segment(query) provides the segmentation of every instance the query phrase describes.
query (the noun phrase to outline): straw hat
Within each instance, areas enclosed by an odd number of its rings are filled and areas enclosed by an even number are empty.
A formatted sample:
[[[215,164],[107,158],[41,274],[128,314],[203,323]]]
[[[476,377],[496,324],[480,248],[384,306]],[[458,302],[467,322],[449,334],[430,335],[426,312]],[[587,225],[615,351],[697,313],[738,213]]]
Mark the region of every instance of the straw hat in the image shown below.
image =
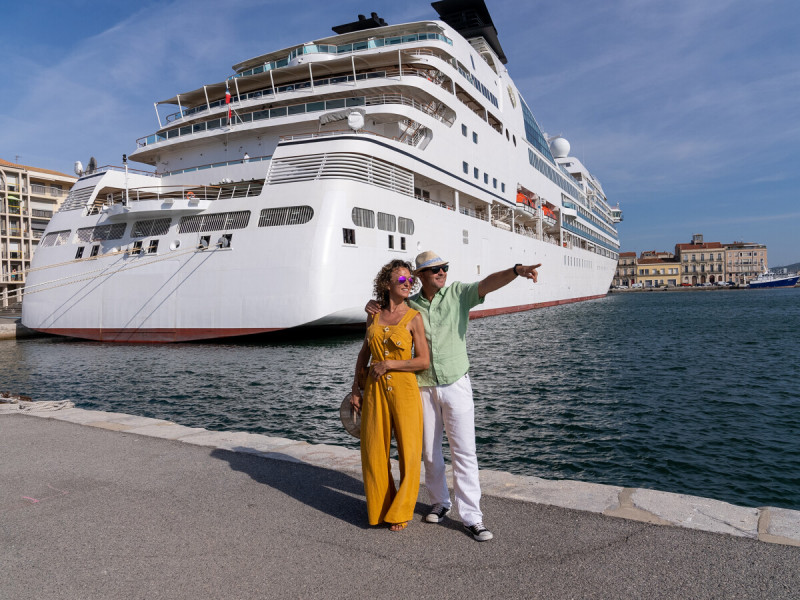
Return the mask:
[[[429,250],[418,255],[415,260],[416,264],[415,274],[423,269],[436,266],[443,266],[448,264],[448,262],[442,259],[434,252]]]
[[[357,438],[360,438],[361,413],[354,410],[350,403],[351,394],[347,394],[342,402],[340,409],[340,418],[344,427],[348,433]]]

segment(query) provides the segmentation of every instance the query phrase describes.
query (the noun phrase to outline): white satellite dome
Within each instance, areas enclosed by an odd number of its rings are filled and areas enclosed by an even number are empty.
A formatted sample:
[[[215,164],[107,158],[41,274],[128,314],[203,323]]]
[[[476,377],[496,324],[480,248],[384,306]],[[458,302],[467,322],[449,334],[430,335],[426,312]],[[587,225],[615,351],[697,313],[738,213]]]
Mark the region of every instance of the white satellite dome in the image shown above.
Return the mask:
[[[564,138],[559,136],[550,140],[549,144],[552,153],[555,158],[564,158],[568,156],[570,151],[570,143]]]

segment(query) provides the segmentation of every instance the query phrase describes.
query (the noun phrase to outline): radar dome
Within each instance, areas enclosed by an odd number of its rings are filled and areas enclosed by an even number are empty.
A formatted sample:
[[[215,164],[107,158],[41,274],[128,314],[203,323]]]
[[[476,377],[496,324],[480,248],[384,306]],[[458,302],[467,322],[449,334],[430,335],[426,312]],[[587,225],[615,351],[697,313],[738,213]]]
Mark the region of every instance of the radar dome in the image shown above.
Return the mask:
[[[555,158],[564,158],[568,156],[570,151],[570,145],[568,141],[562,137],[559,136],[551,140],[549,144],[552,153]]]

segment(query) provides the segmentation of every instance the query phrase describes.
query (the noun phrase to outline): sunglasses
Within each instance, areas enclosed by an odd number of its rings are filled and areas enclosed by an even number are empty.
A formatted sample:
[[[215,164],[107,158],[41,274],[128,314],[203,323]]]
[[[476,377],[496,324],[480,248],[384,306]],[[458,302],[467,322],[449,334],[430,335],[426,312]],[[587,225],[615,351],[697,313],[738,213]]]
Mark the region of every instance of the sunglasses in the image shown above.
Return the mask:
[[[414,276],[408,277],[402,276],[398,276],[397,281],[397,283],[402,284],[406,282],[413,286],[416,280]]]
[[[449,267],[449,265],[445,265],[441,266],[436,266],[423,269],[423,271],[429,271],[433,274],[437,274],[441,271],[443,271],[447,274]]]

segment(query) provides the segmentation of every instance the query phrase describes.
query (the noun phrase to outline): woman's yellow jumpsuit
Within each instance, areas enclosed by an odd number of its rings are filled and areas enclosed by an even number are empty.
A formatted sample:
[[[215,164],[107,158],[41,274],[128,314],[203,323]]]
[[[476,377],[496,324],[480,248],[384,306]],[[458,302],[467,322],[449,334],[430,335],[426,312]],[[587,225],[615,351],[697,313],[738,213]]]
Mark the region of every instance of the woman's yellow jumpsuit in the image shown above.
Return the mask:
[[[377,381],[370,376],[367,380],[361,419],[361,459],[369,525],[411,521],[419,490],[422,442],[422,410],[420,393],[414,372],[389,371]],[[379,324],[380,315],[376,315],[367,332],[372,361],[395,360],[408,360],[412,358],[412,336],[406,325],[419,313],[410,308],[397,325],[389,326]],[[400,469],[400,486],[397,490],[391,473],[390,452],[392,429],[397,443]]]

